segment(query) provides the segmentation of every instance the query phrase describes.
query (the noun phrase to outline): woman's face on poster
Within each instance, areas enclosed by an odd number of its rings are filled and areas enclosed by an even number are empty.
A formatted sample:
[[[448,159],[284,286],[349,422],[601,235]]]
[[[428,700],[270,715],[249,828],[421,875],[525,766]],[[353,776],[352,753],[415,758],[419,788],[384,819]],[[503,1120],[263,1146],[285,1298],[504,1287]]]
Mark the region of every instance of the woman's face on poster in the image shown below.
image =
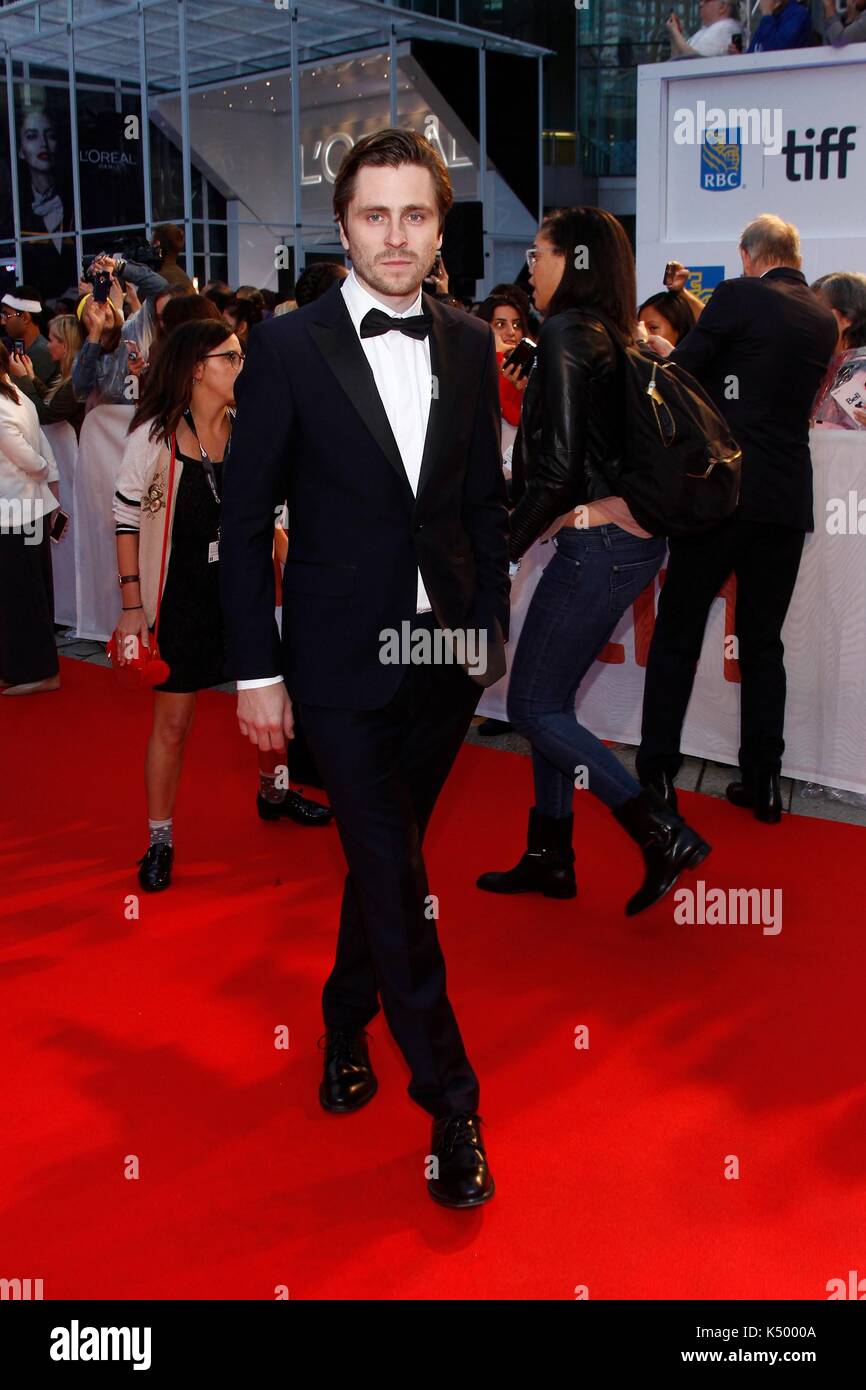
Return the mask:
[[[48,172],[53,169],[57,146],[56,134],[52,120],[44,111],[33,110],[25,114],[20,129],[19,155],[31,170],[38,172]]]

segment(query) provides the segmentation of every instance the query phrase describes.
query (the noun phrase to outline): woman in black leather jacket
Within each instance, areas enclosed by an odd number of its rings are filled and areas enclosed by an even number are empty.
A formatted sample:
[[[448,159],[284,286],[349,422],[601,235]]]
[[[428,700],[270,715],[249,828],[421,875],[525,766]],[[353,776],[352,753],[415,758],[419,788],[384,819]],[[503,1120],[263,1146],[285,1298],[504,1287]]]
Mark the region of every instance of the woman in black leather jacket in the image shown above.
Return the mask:
[[[665,541],[643,532],[609,482],[623,447],[624,369],[613,335],[626,345],[634,342],[636,293],[633,255],[623,228],[609,213],[597,208],[569,208],[546,217],[528,255],[535,308],[546,315],[525,396],[514,454],[510,557],[514,568],[534,540],[553,528],[555,553],[542,574],[527,614],[510,674],[507,718],[532,744],[536,805],[530,809],[527,850],[514,870],[482,874],[477,886],[500,894],[539,890],[549,897],[568,898],[575,896],[572,801],[575,788],[587,788],[600,798],[643,851],[645,882],[625,907],[629,916],[653,904],[668,892],[682,870],[700,864],[711,848],[652,790],[641,788],[608,748],[575,718],[575,693],[624,612],[655,577],[665,553]]]

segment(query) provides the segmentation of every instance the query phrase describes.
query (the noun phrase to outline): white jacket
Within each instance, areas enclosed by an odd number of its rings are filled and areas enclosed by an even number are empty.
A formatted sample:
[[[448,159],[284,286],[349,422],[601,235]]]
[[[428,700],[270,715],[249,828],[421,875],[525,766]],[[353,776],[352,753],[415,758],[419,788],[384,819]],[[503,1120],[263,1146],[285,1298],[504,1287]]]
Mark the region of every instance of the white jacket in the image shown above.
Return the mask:
[[[183,463],[181,459],[175,460],[175,474],[171,497],[167,497],[170,450],[162,440],[152,441],[149,437],[149,424],[145,423],[129,434],[117,478],[113,507],[117,534],[139,533],[138,571],[140,575],[140,592],[145,616],[149,626],[153,627],[159,602],[167,580],[171,549],[171,530]],[[166,566],[161,592],[158,586],[164,537],[166,541]],[[151,503],[149,491],[151,484],[157,485]]]
[[[17,401],[0,394],[0,531],[18,530],[21,526],[54,510],[59,504],[48,484],[59,482],[59,474],[52,449],[40,426],[35,406],[24,394],[16,389]]]

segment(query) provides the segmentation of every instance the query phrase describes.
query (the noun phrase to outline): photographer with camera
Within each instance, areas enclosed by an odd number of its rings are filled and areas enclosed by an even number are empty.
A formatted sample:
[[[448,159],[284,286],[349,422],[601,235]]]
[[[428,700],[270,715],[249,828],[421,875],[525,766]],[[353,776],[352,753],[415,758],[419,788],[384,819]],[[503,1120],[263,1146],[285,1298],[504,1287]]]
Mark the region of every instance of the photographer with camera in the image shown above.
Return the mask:
[[[55,374],[49,387],[35,372],[35,367],[29,353],[15,353],[10,356],[9,374],[17,387],[33,402],[41,426],[69,422],[79,436],[85,413],[82,403],[76,400],[71,378],[72,366],[83,342],[82,327],[76,316],[67,314],[55,316],[49,323],[48,349],[55,367]]]
[[[131,401],[127,379],[139,373],[129,367],[129,343],[135,344],[137,349],[135,366],[140,369],[147,358],[156,329],[155,300],[168,286],[162,275],[145,265],[100,253],[92,262],[83,279],[93,285],[92,293],[80,302],[77,313],[88,335],[73,365],[72,380],[77,401],[86,401],[88,410],[99,404],[126,404]],[[133,285],[142,306],[125,321],[123,315],[123,292],[127,283]]]
[[[671,45],[671,59],[722,56],[729,53],[734,42],[742,43],[742,28],[738,16],[738,8],[733,0],[701,0],[699,11],[701,26],[688,40],[684,35],[681,22],[675,10],[671,9],[666,25]]]

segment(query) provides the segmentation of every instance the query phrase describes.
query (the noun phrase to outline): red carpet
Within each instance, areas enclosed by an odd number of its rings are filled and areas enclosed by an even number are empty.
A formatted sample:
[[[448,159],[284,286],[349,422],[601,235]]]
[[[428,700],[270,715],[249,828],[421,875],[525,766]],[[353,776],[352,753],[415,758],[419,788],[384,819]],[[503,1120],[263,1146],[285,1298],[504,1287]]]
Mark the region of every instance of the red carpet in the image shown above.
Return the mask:
[[[380,1016],[371,1027],[380,1094],[357,1116],[328,1117],[318,1108],[320,989],[332,959],[342,867],[336,831],[261,824],[255,814],[255,754],[237,735],[233,697],[208,693],[199,700],[176,816],[176,885],[163,897],[142,896],[140,921],[123,915],[144,841],[142,763],[151,699],[116,693],[110,671],[64,659],[60,695],[0,702],[3,777],[3,1121],[0,1277],[43,1278],[45,1298],[269,1298],[284,1284],[293,1298],[572,1298],[579,1284],[594,1298],[826,1298],[826,1281],[864,1267],[866,1059],[863,1026],[862,829],[790,816],[773,829],[715,799],[684,795],[685,812],[717,847],[699,873],[709,886],[783,888],[783,931],[770,937],[757,925],[676,925],[671,900],[633,921],[621,907],[639,880],[639,855],[589,794],[576,794],[577,902],[494,899],[472,887],[480,869],[508,866],[519,852],[532,780],[528,758],[466,746],[431,826],[427,855],[455,1008],[482,1086],[482,1116],[498,1192],[488,1207],[470,1214],[439,1210],[423,1191],[429,1121],[406,1097],[407,1072]],[[278,1026],[290,1028],[289,1051],[273,1047]],[[727,1156],[738,1156],[739,1180],[724,1178]],[[573,1047],[578,1026],[589,1026],[589,1049]],[[139,1180],[123,1177],[129,1154],[140,1162]]]

